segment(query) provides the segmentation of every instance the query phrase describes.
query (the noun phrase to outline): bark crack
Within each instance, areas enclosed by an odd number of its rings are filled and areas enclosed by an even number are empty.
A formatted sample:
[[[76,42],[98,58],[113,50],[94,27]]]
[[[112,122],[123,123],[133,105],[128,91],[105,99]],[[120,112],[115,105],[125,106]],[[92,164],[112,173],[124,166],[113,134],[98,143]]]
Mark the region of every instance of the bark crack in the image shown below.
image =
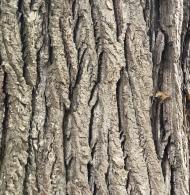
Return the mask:
[[[29,165],[30,167],[32,163],[31,162],[31,157],[33,144],[32,143],[32,125],[35,112],[35,91],[33,88],[32,93],[31,108],[31,112],[30,125],[29,130],[28,141],[28,145],[27,154],[28,152],[27,162],[25,166],[25,174],[23,182],[23,194],[29,195],[28,194],[27,186],[28,180],[28,179],[30,172],[29,174],[30,170],[29,172]]]
[[[53,184],[53,175],[56,163],[57,163],[57,156],[55,156],[55,160],[53,162],[50,174],[51,184]]]
[[[6,140],[7,135],[7,131],[9,120],[9,95],[7,91],[8,80],[8,76],[6,72],[4,72],[3,88],[4,100],[4,115],[2,125],[2,136],[0,150],[0,161],[1,161],[0,165],[0,169],[1,171],[1,167],[5,156]]]
[[[123,23],[121,15],[122,11],[120,7],[120,0],[112,0],[113,4],[114,13],[116,26],[116,32],[117,42],[119,39],[120,34],[121,36],[122,30],[122,21]]]
[[[120,72],[120,78],[116,84],[116,97],[117,101],[118,117],[119,121],[118,122],[119,131],[120,135],[121,146],[123,153],[124,158],[125,156],[125,147],[124,149],[125,145],[126,137],[125,137],[121,119],[121,106],[122,100],[121,91],[120,86],[121,88],[121,83],[122,75],[124,70],[122,67],[122,70]]]
[[[22,70],[23,68],[23,78],[24,78],[27,85],[30,85],[31,84],[30,81],[28,77],[27,68],[28,64],[26,59],[28,54],[27,54],[26,50],[27,52],[27,39],[26,41],[27,37],[26,28],[25,26],[27,25],[25,22],[23,10],[24,5],[24,1],[23,0],[19,0],[18,3],[17,17],[19,25],[20,25],[20,32],[21,48],[21,52],[23,64]]]
[[[103,50],[100,54],[98,58],[98,65],[97,78],[95,83],[91,91],[90,97],[88,103],[89,106],[97,89],[102,80],[102,73],[103,75],[102,68],[103,70],[102,65],[104,61],[104,59],[105,51]]]
[[[98,104],[99,100],[99,99],[98,97],[94,105],[92,106],[90,120],[89,127],[89,131],[88,142],[90,147],[93,147],[91,142],[93,137],[93,124],[94,120],[93,122],[94,118],[94,112]]]
[[[96,32],[96,27],[97,23],[96,25],[96,19],[95,19],[93,11],[94,11],[94,5],[93,0],[89,0],[90,7],[91,11],[91,15],[93,26],[93,34],[95,39],[97,39],[98,38]]]
[[[65,174],[66,185],[68,183],[69,179],[69,164],[71,164],[71,163],[67,163],[67,157],[66,159],[67,149],[67,143],[70,138],[70,135],[68,138],[67,133],[67,129],[69,116],[71,112],[70,109],[68,111],[66,108],[65,113],[65,114],[63,118],[63,126],[62,124],[63,128],[62,126],[63,132],[63,148],[64,158],[65,156],[64,160]],[[70,160],[70,162],[72,161],[72,157]]]
[[[171,168],[171,178],[170,182],[171,186],[170,193],[172,195],[176,195],[175,190],[175,176],[174,171],[175,173],[175,169],[172,165]]]
[[[108,162],[107,172],[105,174],[105,179],[107,187],[109,194],[111,194],[110,186],[111,168],[112,167],[111,164],[112,166],[110,151],[111,144],[110,143],[110,131],[108,128],[107,141],[107,148]]]

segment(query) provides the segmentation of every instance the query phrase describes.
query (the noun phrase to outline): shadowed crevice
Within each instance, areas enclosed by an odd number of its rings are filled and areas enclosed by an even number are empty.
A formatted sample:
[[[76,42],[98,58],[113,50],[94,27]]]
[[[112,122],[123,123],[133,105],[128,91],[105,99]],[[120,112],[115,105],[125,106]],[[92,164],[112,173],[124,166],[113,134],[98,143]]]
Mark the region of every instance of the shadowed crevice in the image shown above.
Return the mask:
[[[162,173],[165,181],[167,176],[166,174],[167,172],[166,168],[167,169],[166,165],[165,164],[168,159],[168,152],[170,145],[171,147],[170,139],[171,141],[171,136],[169,136],[167,144],[164,149],[164,151],[161,163]]]
[[[98,60],[98,64],[97,77],[96,81],[93,87],[92,88],[89,100],[88,101],[88,105],[90,105],[90,103],[93,98],[95,93],[98,88],[98,87],[103,80],[102,76],[103,72],[103,68],[105,57],[105,53],[106,52],[102,51],[99,56]]]
[[[126,134],[125,136],[124,131],[122,121],[124,121],[124,119],[122,119],[123,115],[121,112],[123,112],[123,107],[122,92],[122,87],[121,89],[123,75],[124,67],[120,72],[120,78],[116,84],[116,96],[117,102],[118,118],[118,124],[120,136],[121,147],[123,152],[123,157],[125,157],[125,148]]]
[[[97,190],[96,183],[94,183],[94,188],[93,195],[97,195]]]
[[[62,127],[63,131],[63,147],[64,161],[65,177],[65,179],[66,185],[69,180],[69,163],[68,165],[66,157],[67,155],[67,146],[68,142],[70,139],[71,138],[66,135],[68,134],[67,131],[69,117],[71,113],[71,111],[69,110],[65,110],[65,113],[63,119],[63,123]],[[71,160],[72,162],[72,159]]]
[[[90,12],[91,10],[91,17],[93,25],[93,34],[95,39],[99,38],[97,37],[97,33],[96,30],[97,32],[96,27],[96,22],[94,11],[95,12],[94,8],[95,10],[94,6],[94,2],[93,1],[95,0],[89,0],[90,10],[91,8]]]
[[[112,165],[111,167],[112,163],[112,161],[110,151],[110,145],[111,147],[110,140],[110,131],[108,128],[107,137],[107,149],[108,163],[107,172],[105,174],[105,180],[107,187],[107,189],[110,195],[111,191],[110,190],[110,181],[111,177],[110,177],[112,169],[111,171],[111,169]]]
[[[74,20],[76,16],[76,9],[78,1],[77,0],[73,0],[72,5],[72,9],[71,7],[72,11],[72,16]]]
[[[28,152],[27,162],[25,166],[25,175],[23,181],[23,193],[24,195],[28,195],[29,193],[28,194],[28,189],[27,185],[30,172],[30,166],[32,166],[31,157],[33,144],[32,143],[32,125],[35,113],[35,106],[36,108],[35,103],[36,100],[35,95],[35,89],[33,89],[32,92],[32,96],[31,107],[32,111],[31,112],[30,125],[28,135],[28,145],[27,154]]]
[[[1,170],[3,162],[5,156],[6,142],[8,128],[9,120],[9,95],[7,91],[8,80],[8,76],[6,72],[4,72],[3,88],[4,100],[4,115],[2,125],[2,136],[0,150],[0,170]]]
[[[98,98],[93,106],[92,105],[90,120],[89,127],[89,131],[88,142],[90,147],[92,147],[92,143],[91,143],[93,136],[93,128],[94,116],[94,112],[98,104],[99,100],[99,98]]]
[[[82,15],[80,16],[78,16],[76,22],[75,27],[74,25],[73,36],[73,40],[76,45],[77,41],[78,40],[76,40],[78,32],[80,28],[80,26],[84,19],[84,16]]]
[[[53,162],[50,174],[51,184],[52,186],[54,182],[53,181],[54,178],[53,177],[55,168],[57,161],[57,156],[55,156],[55,160]]]
[[[171,165],[171,176],[170,185],[171,183],[170,187],[171,185],[170,194],[173,195],[177,195],[175,192],[175,179],[176,181],[175,176],[175,167],[174,169]]]
[[[123,28],[122,24],[123,26],[122,11],[120,3],[121,5],[121,1],[119,0],[112,0],[113,2],[113,6],[115,19],[116,27],[116,31],[117,41],[122,32],[122,26]]]
[[[28,25],[25,20],[24,11],[24,2],[23,0],[19,0],[18,2],[17,19],[19,24],[20,30],[21,49],[21,52],[23,64],[22,71],[23,69],[23,78],[24,78],[27,85],[32,85],[31,81],[29,77],[28,66],[28,62],[30,57],[29,56],[29,46],[30,48],[28,41],[28,32],[27,25]]]

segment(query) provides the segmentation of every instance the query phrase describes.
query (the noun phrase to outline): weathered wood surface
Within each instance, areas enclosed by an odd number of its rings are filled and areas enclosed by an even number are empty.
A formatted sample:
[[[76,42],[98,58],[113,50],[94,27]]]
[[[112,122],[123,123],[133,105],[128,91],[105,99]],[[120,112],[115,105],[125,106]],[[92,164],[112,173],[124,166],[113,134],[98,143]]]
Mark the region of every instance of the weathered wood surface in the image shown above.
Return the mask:
[[[0,195],[152,195],[189,195],[189,133],[190,111],[190,57],[189,0],[43,0],[0,0]]]

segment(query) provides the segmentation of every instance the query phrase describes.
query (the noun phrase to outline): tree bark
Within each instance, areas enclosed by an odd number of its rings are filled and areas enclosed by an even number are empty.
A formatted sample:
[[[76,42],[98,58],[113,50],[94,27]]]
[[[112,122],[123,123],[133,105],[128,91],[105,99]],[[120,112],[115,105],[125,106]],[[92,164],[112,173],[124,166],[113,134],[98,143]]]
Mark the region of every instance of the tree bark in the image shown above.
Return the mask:
[[[0,0],[0,152],[0,195],[133,195],[189,195],[189,149],[190,103],[190,33],[189,24],[190,0],[184,0],[39,0]]]

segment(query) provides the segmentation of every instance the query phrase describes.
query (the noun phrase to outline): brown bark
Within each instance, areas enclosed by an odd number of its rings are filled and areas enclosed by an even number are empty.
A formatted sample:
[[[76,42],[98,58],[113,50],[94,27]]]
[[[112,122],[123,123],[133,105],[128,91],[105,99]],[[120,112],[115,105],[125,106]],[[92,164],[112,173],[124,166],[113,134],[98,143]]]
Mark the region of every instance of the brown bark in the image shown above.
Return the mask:
[[[0,152],[0,195],[81,195],[137,195],[189,195],[189,146],[190,92],[190,62],[189,0],[70,0],[10,0],[0,0]]]

